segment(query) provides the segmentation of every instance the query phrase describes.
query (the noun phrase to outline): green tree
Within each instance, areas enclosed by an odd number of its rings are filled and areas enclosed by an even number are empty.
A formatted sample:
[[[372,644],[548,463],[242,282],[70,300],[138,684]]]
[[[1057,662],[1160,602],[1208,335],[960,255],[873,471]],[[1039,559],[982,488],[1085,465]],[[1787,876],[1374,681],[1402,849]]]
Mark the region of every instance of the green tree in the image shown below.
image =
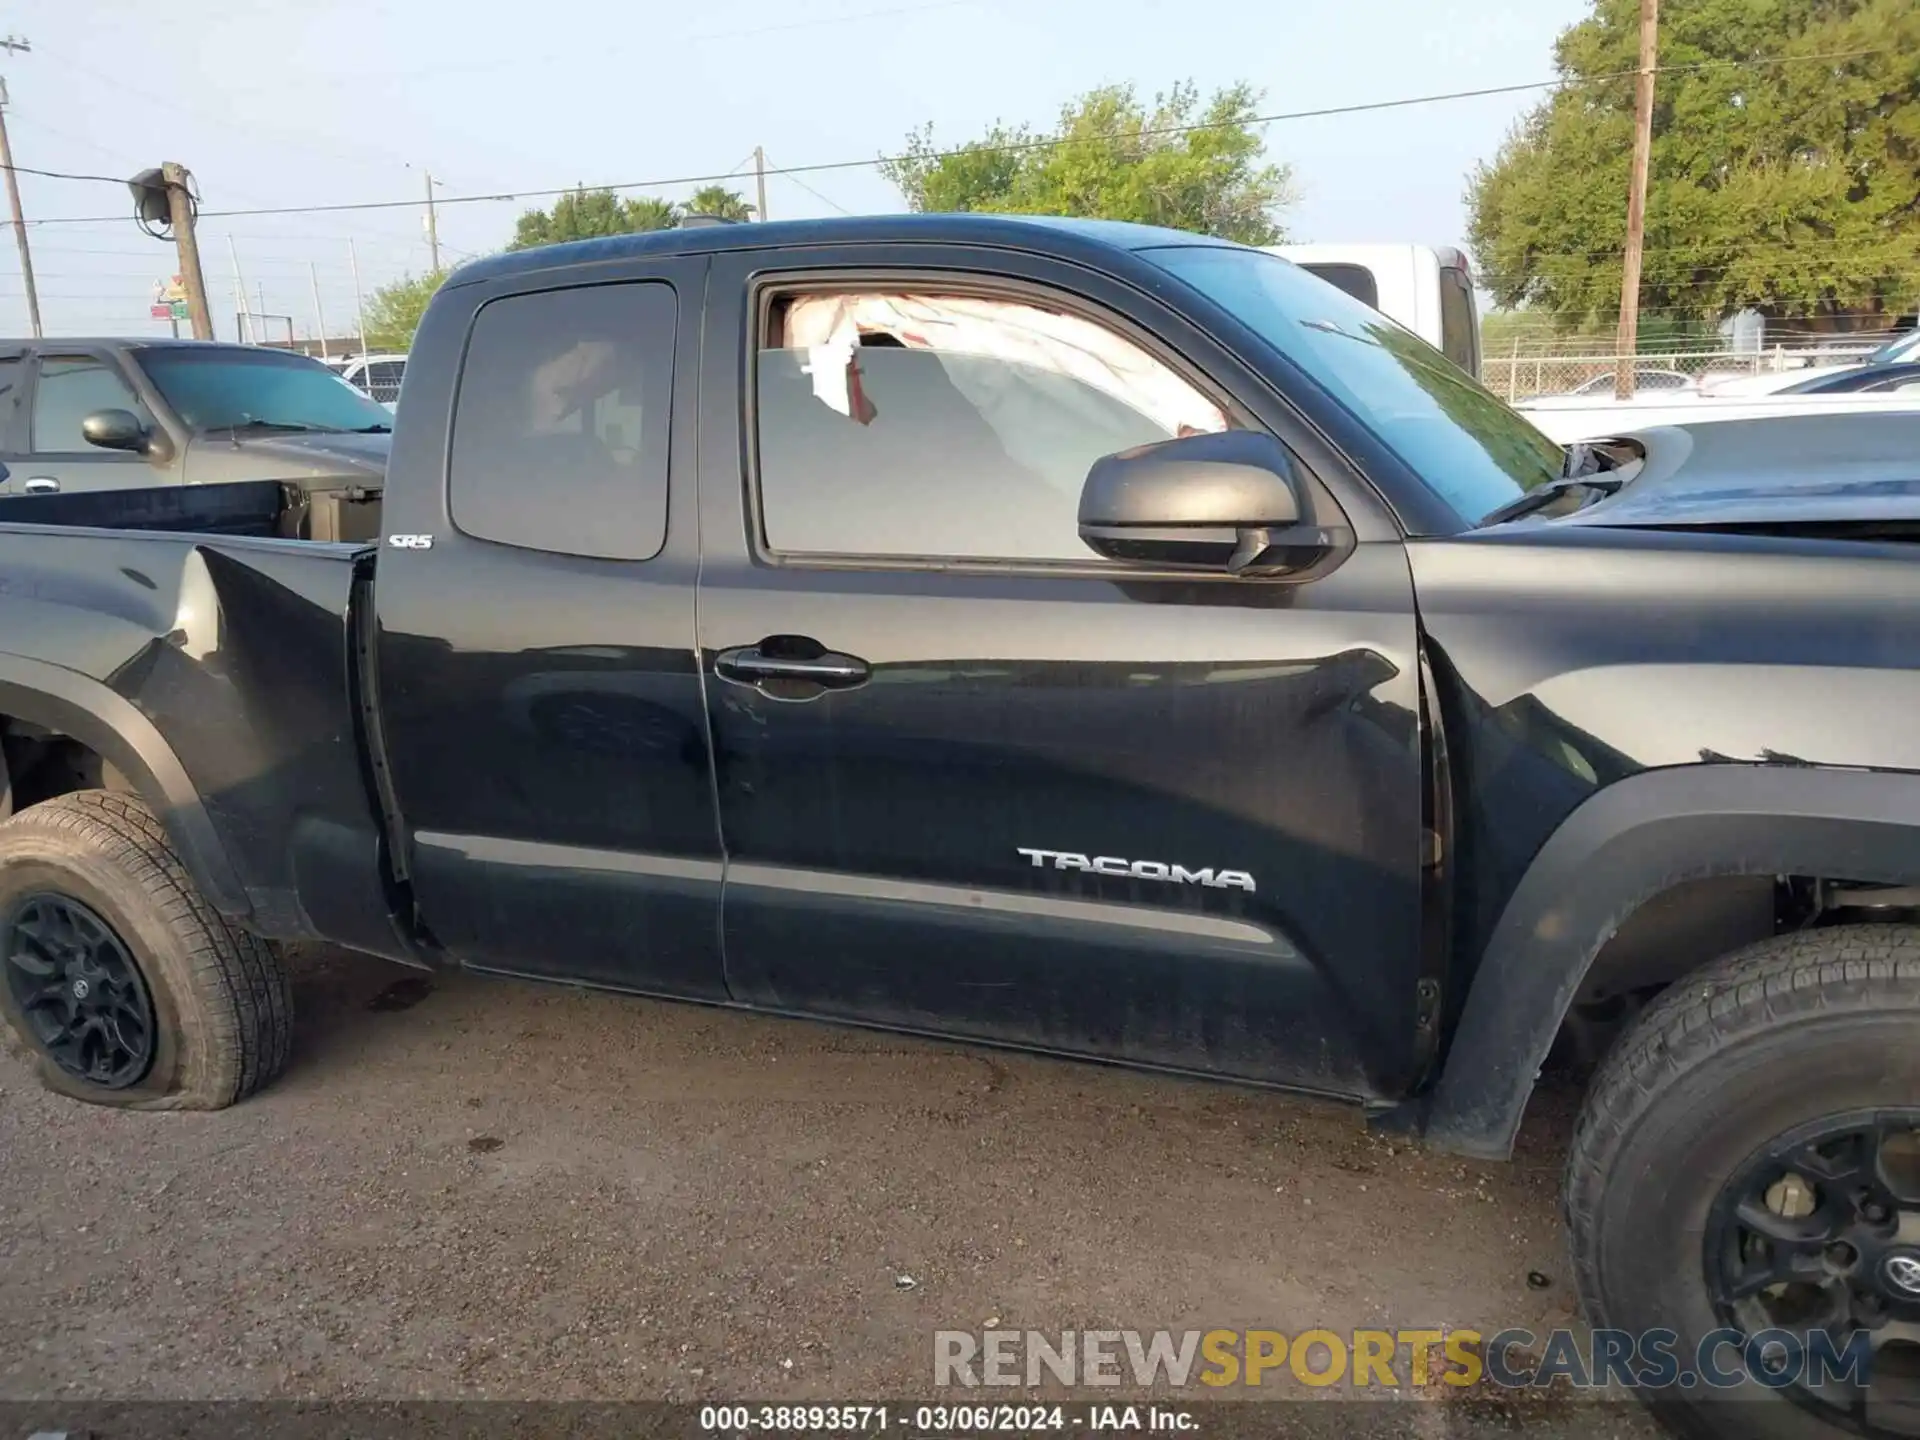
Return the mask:
[[[1581,321],[1566,322],[1547,310],[1491,308],[1479,318],[1483,354],[1490,358],[1516,353],[1531,355],[1547,345],[1564,351],[1570,341],[1591,346],[1587,354],[1610,354],[1617,336],[1617,313],[1609,313]],[[1716,348],[1720,343],[1716,326],[1706,321],[1660,313],[1643,314],[1637,330],[1641,348],[1649,351]]]
[[[714,184],[703,187],[692,194],[682,208],[682,213],[692,215],[709,215],[732,221],[746,221],[754,218],[754,210],[741,194],[722,185]]]
[[[1772,317],[1806,320],[1817,328],[1845,328],[1851,315],[1880,316],[1911,308],[1920,285],[1920,8],[1910,0],[1668,0],[1661,13],[1661,66],[1657,81],[1641,305],[1644,315],[1708,324],[1749,305]],[[1571,330],[1617,313],[1631,152],[1634,80],[1620,75],[1637,66],[1637,0],[1593,0],[1593,14],[1564,32],[1556,44],[1556,67],[1566,84],[1522,119],[1495,156],[1469,176],[1470,236],[1484,283],[1503,307],[1526,306]]]
[[[1163,225],[1259,244],[1274,244],[1284,237],[1276,216],[1294,199],[1289,166],[1266,161],[1263,142],[1253,126],[1259,94],[1244,84],[1221,90],[1203,103],[1195,86],[1183,83],[1145,105],[1130,86],[1107,86],[1089,92],[1064,107],[1056,127],[1043,131],[997,124],[980,139],[950,151],[936,147],[930,125],[910,136],[903,157],[883,162],[882,168],[914,211],[962,211],[1087,216]]]
[[[418,277],[408,275],[376,290],[365,307],[366,343],[371,350],[404,351],[410,349],[415,332],[428,303],[446,278],[446,271],[434,271]]]
[[[514,250],[581,239],[672,228],[677,217],[673,206],[659,198],[641,197],[622,199],[613,190],[578,188],[561,196],[549,210],[526,210],[516,221],[514,236],[507,249]]]
[[[679,215],[672,204],[655,197],[639,197],[626,202],[625,212],[629,223],[626,233],[637,233],[674,228]]]

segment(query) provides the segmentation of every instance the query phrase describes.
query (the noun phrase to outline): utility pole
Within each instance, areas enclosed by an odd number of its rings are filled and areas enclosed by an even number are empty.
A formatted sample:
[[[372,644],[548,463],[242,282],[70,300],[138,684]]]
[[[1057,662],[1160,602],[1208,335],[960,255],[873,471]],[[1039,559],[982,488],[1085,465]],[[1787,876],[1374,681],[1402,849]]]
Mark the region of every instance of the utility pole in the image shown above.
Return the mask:
[[[186,168],[174,162],[164,162],[161,170],[168,197],[172,226],[177,247],[182,282],[187,291],[190,318],[194,339],[210,342],[214,337],[195,231],[194,203],[190,191],[192,176]]]
[[[434,182],[430,172],[425,172],[426,212],[425,219],[433,273],[438,274],[441,268],[434,193]]]
[[[1658,0],[1640,0],[1639,64],[1636,82],[1635,127],[1618,333],[1615,396],[1621,401],[1634,397],[1637,354],[1637,331],[1657,52]]]
[[[242,343],[255,343],[257,337],[249,313],[241,269],[233,236],[230,232],[227,238],[231,258],[236,318],[236,339]]]
[[[359,270],[357,264],[357,252],[352,237],[347,240],[356,307],[357,329],[360,354],[369,353],[366,331],[364,304]]]
[[[757,196],[757,219],[763,222],[768,219],[765,177],[766,165],[763,147],[756,146],[754,153]]]
[[[321,357],[325,359],[330,358],[329,347],[317,276],[317,265],[310,261],[310,277],[316,322],[316,326],[321,348]]]
[[[5,166],[6,182],[21,265],[24,288],[33,337],[41,337],[43,333],[35,281],[10,143],[5,127],[4,112],[8,100],[4,80],[0,78],[0,164]],[[0,48],[10,53],[30,53],[30,43],[24,39],[9,34],[0,43]]]

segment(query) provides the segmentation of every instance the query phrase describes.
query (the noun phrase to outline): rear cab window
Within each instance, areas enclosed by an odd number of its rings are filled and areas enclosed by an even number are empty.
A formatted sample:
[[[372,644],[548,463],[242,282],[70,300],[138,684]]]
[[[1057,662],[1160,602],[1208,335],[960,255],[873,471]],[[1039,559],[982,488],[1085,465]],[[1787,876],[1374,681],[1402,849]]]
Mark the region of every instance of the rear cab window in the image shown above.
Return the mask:
[[[663,281],[637,281],[504,296],[481,306],[472,325],[459,381],[448,465],[449,508],[455,527],[471,537],[529,549],[601,559],[648,560],[660,553],[666,534],[671,390],[677,308],[675,290]]]

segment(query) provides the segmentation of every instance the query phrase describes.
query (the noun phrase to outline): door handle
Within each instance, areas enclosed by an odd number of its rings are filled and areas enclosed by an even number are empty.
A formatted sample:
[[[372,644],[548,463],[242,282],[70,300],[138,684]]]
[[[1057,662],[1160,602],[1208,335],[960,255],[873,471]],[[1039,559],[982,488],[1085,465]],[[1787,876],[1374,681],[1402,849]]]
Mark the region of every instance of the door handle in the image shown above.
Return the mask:
[[[23,489],[25,494],[50,494],[59,492],[61,488],[59,480],[52,477],[38,476],[29,478],[24,482]]]
[[[735,683],[765,688],[769,683],[799,684],[825,690],[855,688],[870,679],[871,666],[857,657],[831,652],[806,637],[773,637],[756,645],[731,648],[715,655],[714,670],[721,678]]]

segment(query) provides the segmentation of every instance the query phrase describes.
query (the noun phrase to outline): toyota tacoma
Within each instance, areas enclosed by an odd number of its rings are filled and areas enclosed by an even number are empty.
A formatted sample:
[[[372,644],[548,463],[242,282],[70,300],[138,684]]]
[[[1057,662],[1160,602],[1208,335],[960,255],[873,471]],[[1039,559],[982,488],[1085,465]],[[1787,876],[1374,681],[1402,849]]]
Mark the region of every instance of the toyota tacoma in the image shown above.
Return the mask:
[[[1835,433],[1783,468],[1789,430],[1666,431],[1563,451],[1412,334],[1277,256],[1188,234],[1087,222],[920,216],[700,228],[523,251],[466,265],[434,297],[415,342],[374,546],[277,538],[278,488],[237,486],[216,518],[195,499],[60,517],[0,504],[0,1013],[47,1085],[79,1099],[131,1108],[224,1107],[267,1084],[289,1056],[285,941],[323,940],[392,958],[1094,1058],[1341,1099],[1448,1152],[1505,1157],[1553,1047],[1598,1061],[1567,1163],[1566,1214],[1587,1317],[1629,1331],[1868,1334],[1879,1360],[1920,1332],[1920,469]],[[1880,1386],[1770,1386],[1737,1406],[1676,1387],[1655,1400],[1694,1435],[1770,1435],[1869,1425]]]

